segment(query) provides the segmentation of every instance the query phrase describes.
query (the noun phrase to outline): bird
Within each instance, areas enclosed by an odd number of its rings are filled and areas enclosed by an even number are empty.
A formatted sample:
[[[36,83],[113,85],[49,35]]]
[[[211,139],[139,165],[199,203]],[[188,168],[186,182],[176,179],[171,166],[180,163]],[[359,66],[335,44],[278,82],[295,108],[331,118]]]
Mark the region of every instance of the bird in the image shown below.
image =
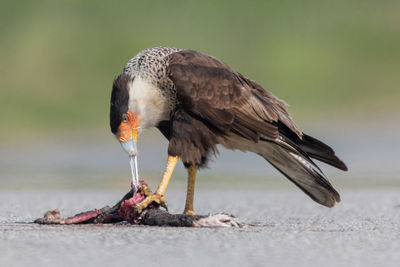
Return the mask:
[[[187,170],[188,178],[184,214],[196,214],[193,206],[195,182],[198,170],[206,166],[209,159],[219,154],[218,147],[222,146],[227,149],[253,152],[263,158],[298,187],[315,202],[327,207],[332,207],[342,199],[313,159],[318,160],[344,171],[348,170],[346,164],[337,156],[332,148],[321,141],[302,132],[298,127],[287,110],[287,104],[265,89],[261,85],[239,73],[217,58],[198,51],[168,47],[153,47],[141,51],[125,65],[122,72],[113,80],[110,105],[110,126],[112,132],[130,156],[136,158],[138,134],[141,130],[156,127],[169,142],[167,162],[157,191],[138,205],[138,211],[145,209],[150,203],[155,202],[166,206],[165,195],[167,187],[179,158]]]

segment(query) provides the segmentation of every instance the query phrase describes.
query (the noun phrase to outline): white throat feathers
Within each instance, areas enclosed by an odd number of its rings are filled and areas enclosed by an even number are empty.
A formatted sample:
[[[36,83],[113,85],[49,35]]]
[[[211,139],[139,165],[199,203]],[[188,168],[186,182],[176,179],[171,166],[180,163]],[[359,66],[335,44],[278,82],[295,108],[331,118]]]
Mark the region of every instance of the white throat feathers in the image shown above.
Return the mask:
[[[139,76],[136,76],[133,81],[128,83],[129,97],[129,103],[128,108],[136,114],[137,114],[140,120],[140,126],[144,129],[155,127],[160,121],[169,119],[169,112],[168,105],[166,97],[162,94],[161,90],[151,83],[152,82],[147,81]]]

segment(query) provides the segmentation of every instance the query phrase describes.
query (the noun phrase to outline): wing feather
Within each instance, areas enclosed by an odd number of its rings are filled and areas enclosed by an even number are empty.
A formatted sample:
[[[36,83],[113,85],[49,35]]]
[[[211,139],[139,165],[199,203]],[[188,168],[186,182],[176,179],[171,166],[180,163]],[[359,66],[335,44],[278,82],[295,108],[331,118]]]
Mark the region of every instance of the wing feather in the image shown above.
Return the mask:
[[[302,134],[298,129],[294,122],[288,113],[284,102],[278,99],[255,82],[251,81],[232,69],[227,65],[216,58],[193,50],[184,50],[169,55],[167,59],[168,63],[168,68],[167,72],[169,77],[173,82],[177,90],[178,102],[187,112],[206,121],[222,132],[226,132],[230,130],[234,130],[244,137],[257,142],[260,136],[273,140],[279,136],[278,121],[283,123],[300,138],[302,138]]]

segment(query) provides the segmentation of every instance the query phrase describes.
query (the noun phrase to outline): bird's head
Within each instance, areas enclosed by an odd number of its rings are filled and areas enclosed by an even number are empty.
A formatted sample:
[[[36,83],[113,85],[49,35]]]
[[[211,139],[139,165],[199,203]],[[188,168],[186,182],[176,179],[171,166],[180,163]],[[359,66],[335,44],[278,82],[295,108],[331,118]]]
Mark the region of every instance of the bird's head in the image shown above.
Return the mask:
[[[113,85],[111,97],[110,110],[110,124],[111,130],[121,144],[124,150],[128,153],[131,158],[137,155],[137,144],[138,132],[140,128],[140,120],[138,112],[129,108],[129,93],[128,84],[132,82],[133,78],[128,75],[120,75],[114,80]]]

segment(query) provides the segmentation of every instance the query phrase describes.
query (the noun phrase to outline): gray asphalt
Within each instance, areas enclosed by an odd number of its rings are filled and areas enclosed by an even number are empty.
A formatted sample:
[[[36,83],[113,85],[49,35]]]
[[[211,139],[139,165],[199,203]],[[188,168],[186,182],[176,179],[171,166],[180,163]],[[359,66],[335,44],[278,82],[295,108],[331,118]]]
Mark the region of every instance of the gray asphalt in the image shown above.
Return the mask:
[[[219,212],[227,212],[235,215],[243,222],[247,224],[244,228],[212,229],[142,227],[126,225],[44,226],[29,223],[49,209],[59,208],[64,216],[72,215],[77,212],[115,203],[124,193],[115,191],[0,191],[0,266],[137,266],[141,265],[152,266],[334,266],[400,266],[400,189],[382,189],[366,190],[342,190],[342,202],[332,209],[321,207],[311,201],[301,191],[261,191],[253,192],[200,190],[196,195],[196,209],[198,213]],[[180,212],[183,207],[184,191],[168,191],[167,198],[171,212]]]

